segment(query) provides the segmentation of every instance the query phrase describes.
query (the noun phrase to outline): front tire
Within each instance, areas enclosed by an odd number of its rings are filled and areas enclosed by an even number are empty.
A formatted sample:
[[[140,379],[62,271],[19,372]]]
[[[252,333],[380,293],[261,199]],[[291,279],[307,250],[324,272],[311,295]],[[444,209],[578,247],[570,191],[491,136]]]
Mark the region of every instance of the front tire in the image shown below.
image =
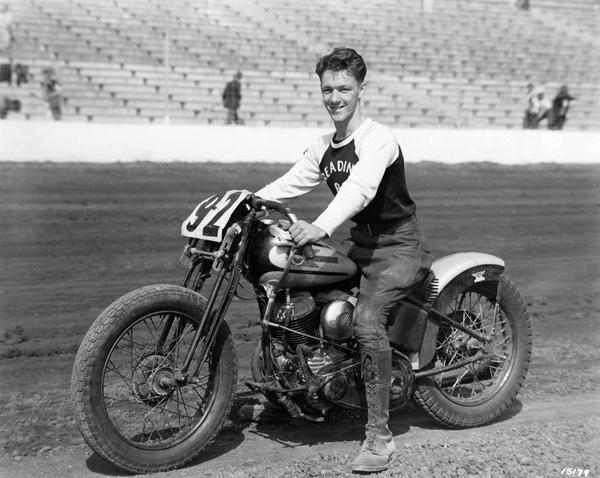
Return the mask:
[[[183,362],[193,336],[204,313],[206,302],[202,296],[188,289],[171,285],[156,285],[138,289],[118,299],[100,314],[84,338],[77,354],[72,376],[72,397],[79,428],[88,445],[101,456],[123,469],[135,473],[144,473],[165,471],[180,467],[192,460],[215,439],[230,409],[236,384],[237,364],[230,330],[226,323],[222,323],[205,363],[200,367],[197,382],[175,387],[173,377]],[[167,321],[171,321],[170,333],[159,341]],[[190,370],[197,364],[194,360]]]
[[[417,404],[425,413],[436,421],[449,427],[460,428],[479,426],[494,420],[513,403],[524,382],[530,361],[532,341],[531,327],[526,305],[510,278],[503,273],[495,281],[474,282],[471,274],[454,279],[440,294],[433,307],[492,340],[487,344],[482,344],[454,327],[440,326],[437,334],[435,355],[432,367],[441,367],[467,359],[481,353],[485,358],[449,372],[420,379],[415,384],[414,398]]]

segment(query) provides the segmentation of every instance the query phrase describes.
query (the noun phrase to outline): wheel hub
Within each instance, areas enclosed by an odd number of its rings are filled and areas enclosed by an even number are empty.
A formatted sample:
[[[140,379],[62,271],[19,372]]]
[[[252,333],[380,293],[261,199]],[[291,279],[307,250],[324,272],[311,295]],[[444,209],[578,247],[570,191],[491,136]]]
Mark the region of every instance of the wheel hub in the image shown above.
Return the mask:
[[[161,355],[152,354],[141,359],[133,373],[133,389],[137,397],[145,403],[151,405],[158,403],[165,397],[169,396],[176,387],[175,372],[171,367],[169,359]]]
[[[458,352],[462,353],[466,357],[475,355],[478,352],[484,350],[484,345],[478,339],[471,337],[465,333],[456,329],[448,329],[444,337],[447,342],[445,346],[440,349],[445,357],[451,357]],[[477,317],[467,310],[459,310],[449,314],[449,317],[457,321],[466,325],[470,325],[477,324]]]

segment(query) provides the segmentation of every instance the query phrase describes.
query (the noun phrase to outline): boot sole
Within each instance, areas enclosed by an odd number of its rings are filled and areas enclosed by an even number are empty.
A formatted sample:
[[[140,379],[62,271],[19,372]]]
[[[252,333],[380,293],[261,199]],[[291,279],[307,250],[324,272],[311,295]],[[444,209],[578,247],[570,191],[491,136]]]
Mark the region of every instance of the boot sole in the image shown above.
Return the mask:
[[[396,459],[396,454],[391,454],[387,464],[379,466],[359,465],[353,467],[352,470],[354,472],[359,472],[372,473],[386,471],[389,467]]]

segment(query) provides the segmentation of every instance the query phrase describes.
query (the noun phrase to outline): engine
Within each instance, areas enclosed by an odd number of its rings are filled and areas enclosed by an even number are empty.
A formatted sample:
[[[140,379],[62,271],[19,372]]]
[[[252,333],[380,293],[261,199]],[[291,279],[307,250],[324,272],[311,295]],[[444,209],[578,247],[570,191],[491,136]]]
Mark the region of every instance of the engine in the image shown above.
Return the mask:
[[[307,402],[312,408],[324,413],[331,407],[331,401],[355,408],[365,406],[357,344],[353,340],[353,316],[356,299],[348,293],[336,290],[318,292],[314,296],[308,291],[297,291],[278,298],[275,304],[271,321],[275,324],[271,331],[271,356],[277,377],[289,388],[308,387]],[[412,375],[411,364],[402,354],[394,355],[393,364],[391,406],[395,408],[405,403],[412,393]]]
[[[352,337],[353,329],[353,317],[355,301],[346,299],[342,300],[337,299],[324,305],[320,314],[320,324],[324,337],[336,342],[342,342],[346,341]]]
[[[271,353],[277,375],[291,388],[305,384],[311,380],[313,384],[317,382],[321,398],[314,394],[311,399],[312,406],[321,409],[327,408],[326,400],[339,400],[345,395],[351,385],[354,389],[355,378],[351,376],[358,373],[360,368],[356,353],[349,353],[339,347],[325,343],[323,339],[348,347],[353,335],[353,316],[355,299],[349,294],[341,291],[319,292],[313,296],[309,291],[297,291],[278,298],[275,304],[271,321],[277,325],[271,329],[272,342]]]
[[[297,346],[303,344],[314,345],[319,342],[314,338],[319,337],[319,311],[312,295],[308,292],[303,291],[287,297],[284,302],[276,302],[273,322],[285,327],[287,329],[277,328],[272,329],[272,337],[282,342],[288,350],[295,351]],[[291,328],[293,332],[286,330]]]
[[[291,351],[295,351],[298,345],[317,345],[320,337],[339,343],[343,343],[352,337],[353,329],[353,316],[356,299],[349,294],[339,291],[318,292],[314,297],[307,291],[298,291],[275,303],[273,322],[284,327],[275,329],[271,332],[273,337],[282,341]]]

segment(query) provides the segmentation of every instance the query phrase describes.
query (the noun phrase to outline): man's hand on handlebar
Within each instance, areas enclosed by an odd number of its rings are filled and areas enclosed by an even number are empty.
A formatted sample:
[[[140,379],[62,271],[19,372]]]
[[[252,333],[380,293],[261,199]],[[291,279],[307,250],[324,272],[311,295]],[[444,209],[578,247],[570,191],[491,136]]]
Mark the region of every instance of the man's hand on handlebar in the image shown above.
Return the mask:
[[[320,228],[303,220],[299,220],[290,226],[289,232],[296,243],[301,247],[307,244],[315,243],[327,237],[327,233]]]
[[[289,230],[291,237],[302,250],[304,255],[309,259],[314,257],[314,251],[310,245],[323,239],[329,236],[327,233],[318,227],[303,220],[298,220],[295,214],[294,214],[282,204],[278,202],[265,200],[257,196],[253,195],[251,198],[253,208],[266,207],[278,211],[289,219],[291,223]]]

